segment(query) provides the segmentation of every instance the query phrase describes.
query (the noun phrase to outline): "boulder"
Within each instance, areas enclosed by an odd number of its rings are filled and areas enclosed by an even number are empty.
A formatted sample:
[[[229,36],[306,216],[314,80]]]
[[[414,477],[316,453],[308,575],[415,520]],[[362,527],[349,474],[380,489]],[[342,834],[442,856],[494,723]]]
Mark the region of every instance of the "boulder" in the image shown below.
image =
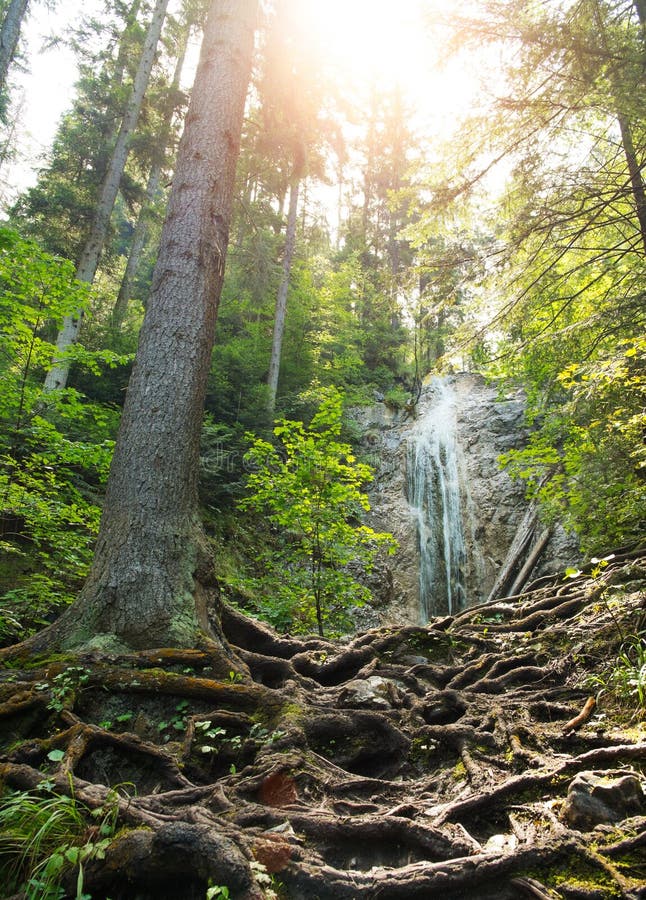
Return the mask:
[[[377,676],[371,676],[364,679],[354,679],[345,685],[341,694],[339,705],[345,708],[359,708],[377,710],[386,710],[399,707],[401,703],[401,693],[396,682]]]
[[[608,824],[621,821],[629,816],[643,814],[646,810],[646,799],[641,782],[637,775],[627,772],[596,772],[586,771],[578,774],[569,785],[563,816],[570,826],[581,831],[588,831],[601,824]]]

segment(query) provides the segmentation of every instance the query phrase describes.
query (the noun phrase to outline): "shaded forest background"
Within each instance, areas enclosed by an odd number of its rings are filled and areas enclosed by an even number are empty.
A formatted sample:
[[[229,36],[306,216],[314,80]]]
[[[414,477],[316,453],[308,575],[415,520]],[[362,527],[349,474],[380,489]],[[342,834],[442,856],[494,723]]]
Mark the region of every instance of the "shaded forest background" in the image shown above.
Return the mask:
[[[589,553],[634,543],[643,528],[646,199],[644,186],[646,19],[643,2],[506,3],[482,0],[449,17],[430,5],[423,24],[441,67],[476,59],[482,75],[471,109],[457,110],[455,131],[443,145],[414,129],[415,113],[402,89],[355,91],[326,67],[324,54],[301,20],[303,4],[283,2],[267,7],[259,34],[237,178],[235,208],[204,419],[201,464],[202,511],[216,548],[218,577],[226,597],[283,628],[308,631],[314,623],[312,610],[303,610],[297,583],[279,597],[267,558],[279,559],[290,536],[244,509],[251,433],[270,441],[275,417],[306,425],[340,392],[346,408],[377,402],[413,409],[424,376],[460,369],[474,370],[526,390],[529,445],[501,460],[540,502],[545,520],[561,519]],[[7,206],[0,234],[0,421],[0,640],[8,645],[48,622],[75,597],[88,571],[114,439],[148,293],[187,95],[181,75],[188,40],[201,32],[206,4],[107,0],[101,15],[57,36],[78,54],[80,79],[35,184]],[[2,166],[12,158],[19,109],[12,95],[11,68],[26,64],[17,41],[2,67]],[[4,53],[14,12],[23,25],[29,2],[1,4]],[[360,436],[347,416],[337,437],[350,445]],[[54,358],[64,381],[47,382]]]

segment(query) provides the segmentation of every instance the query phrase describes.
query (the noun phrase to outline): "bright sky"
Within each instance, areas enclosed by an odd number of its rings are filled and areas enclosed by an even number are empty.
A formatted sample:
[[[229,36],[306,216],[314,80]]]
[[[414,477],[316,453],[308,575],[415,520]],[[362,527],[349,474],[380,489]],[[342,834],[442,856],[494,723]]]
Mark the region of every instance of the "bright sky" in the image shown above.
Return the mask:
[[[400,87],[415,115],[416,131],[446,134],[455,119],[455,110],[465,105],[473,87],[473,79],[459,66],[442,75],[433,70],[439,54],[425,25],[424,14],[434,8],[447,8],[443,0],[344,0],[298,0],[295,4],[305,43],[314,41],[328,68],[334,69],[351,91],[355,84],[358,91],[374,82],[378,89]],[[5,194],[11,199],[35,180],[35,171],[51,143],[60,117],[71,104],[76,73],[73,53],[63,48],[43,52],[43,44],[48,35],[62,34],[67,25],[79,17],[79,0],[59,0],[55,13],[48,11],[43,4],[35,4],[25,31],[25,52],[30,71],[14,79],[24,98],[19,135],[21,159],[0,173]],[[83,15],[102,7],[101,0],[83,0]]]
[[[446,124],[455,120],[455,110],[464,107],[472,93],[475,75],[465,70],[463,62],[441,75],[436,68],[441,50],[435,43],[427,21],[435,10],[447,14],[447,0],[329,0],[296,0],[302,32],[321,47],[326,66],[335,69],[346,83],[364,87],[373,83],[377,89],[390,90],[399,87],[427,129],[434,132],[444,132]]]
[[[29,69],[18,74],[14,70],[11,75],[14,102],[21,103],[18,133],[18,142],[20,158],[1,172],[2,192],[10,200],[35,181],[35,171],[43,155],[50,147],[60,117],[70,105],[77,72],[74,54],[64,47],[48,50],[43,49],[48,37],[61,34],[68,24],[79,18],[79,4],[74,0],[61,0],[55,12],[46,9],[44,4],[32,4],[34,9],[23,29],[21,48]],[[100,5],[101,0],[83,0],[83,14],[89,14]]]

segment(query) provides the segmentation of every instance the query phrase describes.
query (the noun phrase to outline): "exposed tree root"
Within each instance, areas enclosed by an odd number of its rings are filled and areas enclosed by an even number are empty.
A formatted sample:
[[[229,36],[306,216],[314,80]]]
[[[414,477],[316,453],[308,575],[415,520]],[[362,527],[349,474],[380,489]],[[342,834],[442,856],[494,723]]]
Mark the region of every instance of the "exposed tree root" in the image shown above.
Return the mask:
[[[114,808],[121,826],[101,858],[90,859],[84,867],[84,889],[96,900],[190,900],[205,897],[208,883],[228,886],[233,899],[258,900],[268,893],[257,863],[273,876],[277,896],[307,900],[450,898],[505,898],[645,897],[646,803],[632,780],[624,804],[582,828],[571,809],[574,778],[600,777],[602,786],[634,776],[645,782],[646,732],[630,711],[609,705],[607,692],[589,700],[590,676],[607,677],[607,661],[644,613],[644,555],[632,550],[616,557],[601,574],[569,580],[542,579],[519,597],[471,609],[422,627],[375,629],[342,646],[325,640],[284,638],[233,610],[224,610],[222,626],[232,648],[219,654],[213,645],[193,650],[162,649],[129,654],[26,657],[7,651],[0,681],[0,779],[9,788],[33,791],[39,786],[74,797],[90,809]],[[65,874],[64,888],[75,897],[75,869]],[[622,590],[621,603],[614,603],[607,589]]]

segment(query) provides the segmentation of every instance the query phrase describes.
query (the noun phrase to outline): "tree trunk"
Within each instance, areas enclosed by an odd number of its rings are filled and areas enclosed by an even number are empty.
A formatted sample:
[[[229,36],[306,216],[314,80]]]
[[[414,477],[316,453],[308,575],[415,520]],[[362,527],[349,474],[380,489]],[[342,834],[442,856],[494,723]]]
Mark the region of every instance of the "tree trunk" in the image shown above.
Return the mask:
[[[138,270],[143,251],[148,235],[153,203],[158,192],[161,179],[162,169],[160,163],[154,163],[150,171],[147,182],[143,201],[135,227],[126,266],[112,311],[111,317],[112,327],[117,330],[121,329],[131,299],[133,283]]]
[[[518,570],[522,566],[533,540],[538,522],[538,513],[535,504],[531,503],[528,507],[523,518],[518,527],[488,598],[486,602],[490,603],[500,598],[508,595],[507,588],[514,578]]]
[[[169,91],[169,98],[164,117],[155,141],[155,155],[149,175],[142,204],[136,224],[126,267],[112,313],[112,324],[117,330],[121,327],[130,301],[133,283],[147,238],[152,208],[159,188],[167,148],[169,143],[173,118],[177,109],[177,103],[172,99],[177,97],[185,58],[190,29],[187,28],[179,52],[171,85]]]
[[[115,63],[113,81],[115,85],[122,86],[124,81],[128,60],[129,41],[121,39],[119,49]],[[125,28],[123,34],[124,38],[128,32],[136,24],[141,5],[141,0],[133,0],[133,1],[125,17]]]
[[[131,95],[103,183],[92,227],[78,263],[76,275],[79,281],[92,284],[107,234],[110,219],[129,152],[130,145],[150,76],[169,1],[157,0],[151,21],[149,25]],[[56,345],[56,355],[44,382],[44,390],[48,392],[66,387],[71,362],[64,354],[78,339],[83,314],[80,309],[73,315],[65,317]]]
[[[539,560],[551,536],[551,528],[545,528],[539,536],[528,554],[526,559],[508,592],[508,596],[516,596],[523,590],[532,572]]]
[[[642,168],[637,158],[631,127],[625,116],[619,114],[618,119],[620,127],[623,148],[629,172],[633,198],[635,205],[642,246],[646,255],[646,193],[642,176]]]
[[[633,130],[631,122],[625,111],[625,106],[622,96],[625,92],[616,74],[610,73],[610,80],[616,115],[620,130],[624,155],[627,165],[635,208],[642,247],[646,254],[646,191],[642,175],[642,167],[638,159],[633,138]],[[612,49],[609,45],[606,30],[606,25],[602,9],[598,1],[594,5],[595,18],[604,52],[608,59],[612,59]],[[636,0],[634,5],[639,17],[643,36],[645,22],[644,18],[645,6],[643,0]]]
[[[111,314],[112,326],[118,330],[122,326],[132,294],[132,286],[138,270],[143,250],[147,240],[153,203],[158,192],[161,179],[162,169],[161,165],[155,162],[150,170],[143,201],[135,227],[126,266],[117,297]]]
[[[276,400],[280,367],[280,362],[286,315],[287,295],[289,287],[292,263],[295,247],[298,201],[300,182],[300,172],[294,172],[290,184],[290,192],[289,207],[286,232],[286,240],[283,261],[283,273],[277,296],[268,382],[268,388],[267,409],[271,416],[274,412]]]
[[[11,0],[4,18],[0,32],[0,92],[4,91],[9,68],[14,57],[20,35],[21,25],[29,5],[29,0]]]
[[[213,570],[198,516],[197,481],[202,414],[227,246],[244,105],[250,73],[257,0],[214,0],[206,24],[200,61],[182,138],[150,298],[128,391],[107,489],[102,520],[92,569],[79,599],[43,637],[43,645],[150,648],[168,646],[191,647],[209,630],[205,600]]]

